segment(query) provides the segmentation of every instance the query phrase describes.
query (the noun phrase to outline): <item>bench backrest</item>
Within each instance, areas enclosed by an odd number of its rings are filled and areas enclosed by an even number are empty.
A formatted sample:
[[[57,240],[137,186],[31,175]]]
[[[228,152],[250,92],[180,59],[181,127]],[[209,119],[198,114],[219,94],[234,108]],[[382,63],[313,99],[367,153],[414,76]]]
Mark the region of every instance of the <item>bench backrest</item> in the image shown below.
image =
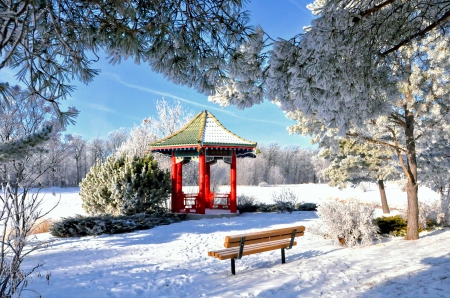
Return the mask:
[[[295,227],[292,227],[259,232],[244,234],[230,236],[226,236],[225,239],[224,247],[228,248],[232,247],[236,247],[240,246],[241,238],[245,236],[245,245],[260,243],[284,239],[291,238],[293,230],[296,229],[296,236],[303,236],[305,230],[305,226],[299,226]]]

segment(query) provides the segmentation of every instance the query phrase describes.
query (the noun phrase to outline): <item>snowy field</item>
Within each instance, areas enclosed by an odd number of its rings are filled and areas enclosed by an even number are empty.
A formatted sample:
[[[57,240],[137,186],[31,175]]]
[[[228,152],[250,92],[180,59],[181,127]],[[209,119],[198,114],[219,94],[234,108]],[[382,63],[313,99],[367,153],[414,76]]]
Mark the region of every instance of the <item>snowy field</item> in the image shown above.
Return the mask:
[[[46,263],[45,268],[51,272],[50,285],[43,279],[35,278],[29,288],[36,290],[46,297],[258,297],[450,297],[450,228],[423,233],[418,241],[407,241],[400,238],[386,238],[370,247],[350,249],[333,245],[327,240],[308,233],[308,227],[318,219],[314,212],[294,212],[290,214],[263,213],[247,214],[232,218],[193,220],[126,234],[64,239],[54,238],[47,233],[36,235],[38,239],[52,240],[52,244],[47,249],[36,252],[28,262],[29,266],[41,260]],[[244,257],[236,262],[236,276],[230,274],[230,260],[223,261],[207,256],[208,251],[222,248],[225,235],[298,225],[306,225],[305,236],[297,238],[298,245],[286,252],[286,264],[281,264],[280,250]],[[324,185],[287,186],[297,192],[305,202],[317,202],[331,198],[358,198],[368,201],[378,201],[378,191],[373,184],[366,193],[358,189],[337,190]],[[55,200],[60,199],[59,206],[48,215],[53,219],[83,213],[77,188],[58,191],[57,196],[45,195],[46,206],[50,206]],[[238,193],[253,195],[260,201],[269,203],[272,191],[276,191],[277,187],[238,187]],[[406,193],[402,192],[393,184],[387,185],[388,204],[402,206],[406,203]],[[428,189],[419,189],[420,200],[433,200],[439,197]],[[24,292],[24,297],[32,297],[33,292]]]

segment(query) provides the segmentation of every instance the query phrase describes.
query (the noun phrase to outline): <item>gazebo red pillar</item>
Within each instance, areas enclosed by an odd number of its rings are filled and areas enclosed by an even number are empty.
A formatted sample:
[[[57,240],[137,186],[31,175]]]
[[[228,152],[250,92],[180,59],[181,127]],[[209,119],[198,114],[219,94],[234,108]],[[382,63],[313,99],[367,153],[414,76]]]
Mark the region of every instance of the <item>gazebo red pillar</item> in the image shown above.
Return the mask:
[[[197,213],[200,214],[205,214],[205,174],[206,170],[205,161],[206,161],[204,149],[200,149],[202,150],[199,153],[199,181],[198,186],[199,184],[199,190],[197,202]]]
[[[205,166],[205,204],[208,208],[212,208],[211,196],[210,185],[210,163],[206,163]]]
[[[177,182],[176,184],[177,178],[177,166],[176,162],[175,151],[172,151],[171,162],[171,175],[172,189],[171,204],[171,208],[172,212],[179,212],[177,204],[178,201],[177,196]]]
[[[236,213],[237,209],[236,194],[237,179],[236,178],[236,153],[234,148],[232,151],[231,171],[230,172],[230,189],[231,187],[230,196],[230,212],[232,213]]]
[[[177,201],[176,205],[178,210],[182,209],[182,207],[184,208],[183,196],[182,187],[182,169],[183,163],[182,161],[176,164],[177,169],[176,174],[176,187],[177,197]]]

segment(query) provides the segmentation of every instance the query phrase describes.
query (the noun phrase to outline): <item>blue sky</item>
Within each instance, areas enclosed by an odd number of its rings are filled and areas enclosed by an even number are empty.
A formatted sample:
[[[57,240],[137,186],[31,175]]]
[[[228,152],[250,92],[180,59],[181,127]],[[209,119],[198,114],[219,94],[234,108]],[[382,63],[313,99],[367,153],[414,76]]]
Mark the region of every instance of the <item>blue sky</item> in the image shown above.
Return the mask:
[[[67,133],[76,133],[89,140],[96,137],[106,138],[109,132],[123,127],[130,128],[141,123],[142,119],[155,115],[155,101],[164,97],[167,100],[177,99],[181,101],[184,106],[196,113],[206,109],[213,113],[225,127],[244,138],[263,144],[276,141],[281,145],[298,145],[304,147],[310,147],[308,138],[297,135],[289,135],[286,127],[295,123],[285,117],[282,111],[275,105],[267,101],[263,104],[242,110],[232,107],[223,108],[208,101],[206,96],[199,94],[193,89],[177,85],[163,78],[163,76],[153,72],[147,64],[135,65],[131,59],[115,65],[111,65],[103,58],[92,67],[102,70],[100,74],[89,85],[73,82],[78,88],[63,105],[73,105],[81,112],[76,124],[68,127]],[[250,25],[260,25],[273,38],[289,38],[303,31],[303,27],[310,24],[313,16],[305,6],[313,0],[255,0],[246,6],[251,15]],[[9,69],[1,69],[0,74],[0,81],[15,82],[8,80],[15,72]]]

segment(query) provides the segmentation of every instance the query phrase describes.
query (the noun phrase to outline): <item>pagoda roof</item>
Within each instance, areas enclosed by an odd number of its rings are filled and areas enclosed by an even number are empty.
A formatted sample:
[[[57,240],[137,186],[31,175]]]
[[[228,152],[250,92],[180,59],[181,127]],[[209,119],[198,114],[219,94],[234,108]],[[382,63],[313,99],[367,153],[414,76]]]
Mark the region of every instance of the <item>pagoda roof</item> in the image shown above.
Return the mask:
[[[189,148],[214,147],[245,148],[256,147],[257,143],[245,139],[233,133],[222,125],[213,114],[206,110],[204,110],[196,115],[195,117],[180,130],[170,135],[151,144],[151,151],[164,149]]]

